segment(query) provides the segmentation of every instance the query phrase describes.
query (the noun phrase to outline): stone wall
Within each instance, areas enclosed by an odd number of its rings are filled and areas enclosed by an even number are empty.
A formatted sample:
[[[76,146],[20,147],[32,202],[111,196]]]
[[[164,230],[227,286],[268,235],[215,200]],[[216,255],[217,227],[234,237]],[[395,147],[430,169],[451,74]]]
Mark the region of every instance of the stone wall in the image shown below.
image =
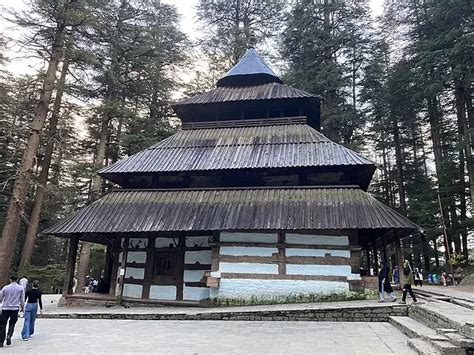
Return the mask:
[[[281,310],[249,311],[210,311],[199,313],[134,313],[131,311],[128,313],[102,313],[98,312],[78,313],[73,313],[43,314],[42,318],[61,318],[84,319],[122,319],[145,320],[220,320],[243,321],[320,321],[343,322],[388,322],[390,316],[408,316],[407,306],[401,305],[395,305],[391,306],[339,307],[329,307],[322,309],[303,309]]]

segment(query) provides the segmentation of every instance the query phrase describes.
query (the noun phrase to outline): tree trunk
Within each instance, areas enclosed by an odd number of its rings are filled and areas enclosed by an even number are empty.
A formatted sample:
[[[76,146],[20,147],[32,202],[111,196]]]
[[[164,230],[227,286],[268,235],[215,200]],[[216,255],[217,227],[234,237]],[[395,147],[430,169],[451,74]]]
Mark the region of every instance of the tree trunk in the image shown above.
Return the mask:
[[[440,265],[439,262],[439,254],[437,242],[437,237],[434,237],[433,240],[433,245],[435,261],[435,265],[438,269]]]
[[[106,156],[107,144],[110,132],[109,126],[113,115],[112,108],[116,94],[115,88],[116,84],[115,76],[119,69],[117,59],[116,49],[112,47],[111,63],[107,75],[107,90],[105,100],[105,105],[106,109],[102,118],[99,140],[99,142],[94,162],[96,169],[103,167]],[[89,262],[91,250],[91,244],[87,242],[83,242],[81,250],[78,271],[78,280],[82,280],[84,282],[89,265]],[[91,186],[90,201],[94,201],[100,198],[102,193],[101,186],[101,177],[96,174],[92,177]]]
[[[78,285],[81,289],[77,290],[76,289],[76,293],[80,293],[84,292],[84,287],[86,278],[89,272],[89,263],[91,251],[91,243],[83,242],[80,253],[79,262],[77,270],[77,275]]]
[[[66,78],[68,71],[70,58],[66,50],[61,71],[61,75],[57,84],[56,95],[50,120],[44,159],[41,166],[41,171],[39,175],[34,205],[30,217],[30,222],[25,239],[19,267],[19,274],[23,274],[29,267],[35,244],[36,237],[40,223],[41,211],[46,194],[46,189],[55,143],[55,135],[56,135],[65,83]],[[69,37],[68,46],[72,45],[72,32]]]
[[[398,188],[399,192],[400,206],[400,211],[405,217],[407,212],[406,197],[405,187],[404,185],[403,162],[402,149],[400,141],[400,135],[397,118],[392,117],[392,126],[394,143],[396,163],[397,181]]]
[[[443,161],[443,153],[441,139],[441,133],[442,117],[438,107],[438,103],[436,95],[432,95],[431,97],[427,97],[428,114],[428,118],[430,126],[431,137],[433,146],[433,151],[435,162],[436,175],[438,182],[439,189],[442,193],[446,187],[446,176],[445,167]],[[448,209],[444,208],[439,212],[443,214],[444,223],[449,222]],[[448,244],[444,243],[445,247],[449,247],[451,236],[450,230],[448,230]],[[443,207],[446,203],[446,199],[442,197]]]
[[[465,188],[466,183],[465,180],[465,163],[464,154],[462,149],[460,149],[459,156],[459,173],[460,181],[459,179],[460,189],[460,194],[459,198],[460,202],[459,210],[460,218],[460,230],[461,238],[462,252],[463,256],[467,259],[469,255],[468,244],[468,234],[466,225],[467,219],[466,213],[467,211]]]
[[[17,239],[26,198],[30,184],[30,180],[35,163],[36,155],[40,141],[40,135],[44,125],[48,111],[52,93],[56,79],[57,67],[62,55],[66,30],[65,24],[59,24],[56,30],[51,50],[51,54],[43,84],[42,90],[31,127],[31,132],[26,149],[24,151],[21,165],[18,170],[9,206],[7,211],[5,223],[2,233],[2,237],[0,241],[0,285],[5,284],[8,277]]]
[[[467,120],[466,113],[466,108],[469,109],[465,102],[465,96],[463,92],[463,88],[462,84],[457,84],[455,88],[455,94],[456,110],[459,138],[461,145],[461,147],[464,151],[468,174],[469,186],[471,202],[471,215],[474,215],[474,164],[471,147],[472,142],[470,141],[469,128]],[[474,127],[469,127],[472,129],[474,129]]]

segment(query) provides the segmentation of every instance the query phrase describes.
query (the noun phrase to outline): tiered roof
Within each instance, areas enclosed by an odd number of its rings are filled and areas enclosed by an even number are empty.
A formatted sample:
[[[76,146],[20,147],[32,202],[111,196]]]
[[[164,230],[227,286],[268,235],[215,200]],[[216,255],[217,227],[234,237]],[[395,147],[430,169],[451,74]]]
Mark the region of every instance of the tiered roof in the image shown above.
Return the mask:
[[[235,169],[314,167],[333,166],[367,166],[374,167],[375,163],[355,152],[331,141],[319,132],[306,124],[275,124],[243,127],[182,130],[170,137],[152,146],[145,150],[120,161],[99,171],[100,175],[113,181],[121,174],[220,170]]]
[[[358,186],[322,186],[202,188],[196,189],[182,188],[139,190],[119,190],[111,193],[44,232],[64,236],[80,234],[84,240],[98,241],[113,234],[133,232],[140,233],[173,232],[196,232],[220,230],[328,230],[335,229],[384,230],[411,230],[419,228],[409,220],[370,196]],[[355,152],[331,141],[308,124],[309,117],[260,117],[256,119],[243,118],[238,120],[208,118],[204,115],[197,121],[184,121],[182,130],[145,150],[100,170],[99,175],[120,184],[123,176],[195,172],[231,172],[245,169],[255,171],[260,169],[317,168],[346,169],[351,176],[364,171],[366,189],[375,168],[375,163]],[[284,85],[281,80],[265,63],[254,49],[249,49],[240,62],[218,81],[216,89],[184,100],[173,106],[178,114],[226,103],[242,104],[250,102],[257,104],[273,100],[277,104],[294,100],[296,107],[307,99],[310,105],[315,95]]]
[[[325,230],[344,229],[416,229],[417,225],[355,186],[340,187],[248,188],[161,190],[120,190],[111,193],[46,231],[51,234],[111,233],[150,232],[233,230],[302,230],[321,229]]]

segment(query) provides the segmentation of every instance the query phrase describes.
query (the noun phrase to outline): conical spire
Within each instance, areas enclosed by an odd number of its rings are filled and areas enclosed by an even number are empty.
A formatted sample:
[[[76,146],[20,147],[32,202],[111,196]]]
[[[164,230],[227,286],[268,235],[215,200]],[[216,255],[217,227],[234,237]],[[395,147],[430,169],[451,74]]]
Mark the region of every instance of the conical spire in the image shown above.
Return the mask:
[[[222,78],[218,80],[216,84],[218,87],[225,86],[248,86],[268,83],[273,82],[282,83],[281,79],[269,67],[254,48],[249,48],[236,65],[227,72]]]

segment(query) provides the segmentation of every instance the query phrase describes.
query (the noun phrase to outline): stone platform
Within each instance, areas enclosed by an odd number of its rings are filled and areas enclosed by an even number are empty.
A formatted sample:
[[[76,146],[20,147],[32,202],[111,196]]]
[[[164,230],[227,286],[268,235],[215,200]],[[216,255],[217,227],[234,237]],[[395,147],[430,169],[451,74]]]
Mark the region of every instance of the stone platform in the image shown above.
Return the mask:
[[[288,304],[213,308],[179,307],[140,307],[126,308],[117,306],[111,307],[91,307],[85,308],[57,307],[58,296],[45,295],[45,310],[40,317],[44,318],[81,319],[121,319],[144,320],[231,320],[264,321],[339,321],[352,322],[356,321],[369,322],[388,322],[390,316],[408,316],[408,306],[390,302],[380,303],[374,300],[316,303]]]

